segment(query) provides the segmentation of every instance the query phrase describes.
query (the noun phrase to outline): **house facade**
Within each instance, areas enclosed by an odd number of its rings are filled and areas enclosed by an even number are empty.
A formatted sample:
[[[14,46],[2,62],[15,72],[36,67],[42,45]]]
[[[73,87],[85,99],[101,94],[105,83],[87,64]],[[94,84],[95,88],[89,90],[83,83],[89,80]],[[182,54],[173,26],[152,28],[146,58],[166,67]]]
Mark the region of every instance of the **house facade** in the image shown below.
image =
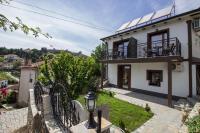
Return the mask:
[[[106,77],[110,85],[139,92],[168,98],[168,105],[172,107],[172,99],[196,96],[200,95],[200,19],[200,8],[177,14],[176,13],[175,6],[171,6],[156,12],[144,16],[126,23],[121,26],[114,34],[101,39],[106,46],[101,62],[106,66]]]

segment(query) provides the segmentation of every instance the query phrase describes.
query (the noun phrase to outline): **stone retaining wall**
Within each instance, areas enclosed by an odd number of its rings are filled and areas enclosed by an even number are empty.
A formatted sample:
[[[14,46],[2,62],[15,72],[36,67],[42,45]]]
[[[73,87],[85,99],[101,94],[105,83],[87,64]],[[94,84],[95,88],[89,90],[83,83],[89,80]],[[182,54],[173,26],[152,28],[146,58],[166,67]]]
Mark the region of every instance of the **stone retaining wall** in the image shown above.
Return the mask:
[[[28,130],[27,132],[31,133],[33,132],[46,133],[63,132],[58,126],[55,121],[53,117],[52,110],[50,102],[50,96],[48,95],[42,95],[43,101],[43,107],[44,111],[42,115],[42,112],[37,110],[36,103],[35,105],[34,90],[32,89],[30,89],[29,102],[28,111],[28,115],[27,130]]]
[[[192,110],[190,112],[186,121],[187,121],[192,118],[196,116],[200,115],[199,113],[200,109],[200,102],[197,102],[194,106]],[[184,124],[183,124],[179,131],[179,133],[188,133],[188,129],[186,125]]]

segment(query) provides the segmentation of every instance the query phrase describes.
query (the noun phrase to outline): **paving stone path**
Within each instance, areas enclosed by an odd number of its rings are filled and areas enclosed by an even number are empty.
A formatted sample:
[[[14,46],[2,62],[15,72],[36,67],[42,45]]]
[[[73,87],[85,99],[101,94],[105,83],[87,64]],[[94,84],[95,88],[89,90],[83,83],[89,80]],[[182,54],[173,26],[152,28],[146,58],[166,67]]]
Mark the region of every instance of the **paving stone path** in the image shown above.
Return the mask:
[[[15,130],[20,128],[26,125],[27,123],[27,118],[28,108],[21,108],[23,109],[19,109],[5,112],[6,113],[1,113],[0,116],[0,133],[11,133]]]
[[[182,120],[182,112],[172,108],[167,107],[166,104],[167,103],[166,99],[164,99],[147,95],[142,94],[120,89],[112,88],[103,88],[106,90],[112,91],[116,93],[115,97],[119,99],[123,100],[136,105],[142,106],[144,107],[147,102],[149,106],[150,106],[152,111],[154,114],[154,116],[142,126],[131,133],[178,133],[182,123],[181,118]]]

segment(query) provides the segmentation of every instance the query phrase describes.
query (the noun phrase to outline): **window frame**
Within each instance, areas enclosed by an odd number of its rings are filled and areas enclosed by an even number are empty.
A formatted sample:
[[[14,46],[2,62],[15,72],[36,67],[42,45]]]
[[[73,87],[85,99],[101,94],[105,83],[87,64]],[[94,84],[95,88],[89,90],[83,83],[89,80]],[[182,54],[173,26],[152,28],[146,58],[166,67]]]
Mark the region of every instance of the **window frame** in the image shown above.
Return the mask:
[[[193,21],[193,25],[194,29],[196,29],[200,28],[200,18],[195,18]],[[199,26],[196,25],[197,23],[198,25]]]
[[[146,73],[146,78],[148,81],[149,82],[148,85],[151,86],[161,87],[161,82],[163,82],[163,70],[147,70]],[[153,85],[152,80],[153,73],[158,73],[160,78],[160,82],[156,83],[158,84],[154,84]]]

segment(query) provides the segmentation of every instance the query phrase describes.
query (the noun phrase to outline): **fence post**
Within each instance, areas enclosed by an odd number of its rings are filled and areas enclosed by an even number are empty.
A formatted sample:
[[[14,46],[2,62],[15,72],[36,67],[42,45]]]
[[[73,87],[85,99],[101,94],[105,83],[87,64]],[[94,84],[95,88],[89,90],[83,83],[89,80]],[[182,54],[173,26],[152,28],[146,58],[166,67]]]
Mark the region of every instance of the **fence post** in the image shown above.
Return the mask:
[[[98,110],[98,122],[97,129],[97,133],[101,133],[101,120],[102,114],[102,110]]]

